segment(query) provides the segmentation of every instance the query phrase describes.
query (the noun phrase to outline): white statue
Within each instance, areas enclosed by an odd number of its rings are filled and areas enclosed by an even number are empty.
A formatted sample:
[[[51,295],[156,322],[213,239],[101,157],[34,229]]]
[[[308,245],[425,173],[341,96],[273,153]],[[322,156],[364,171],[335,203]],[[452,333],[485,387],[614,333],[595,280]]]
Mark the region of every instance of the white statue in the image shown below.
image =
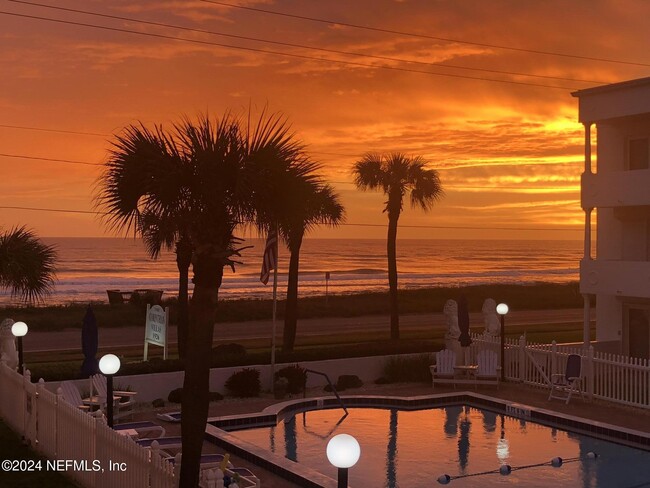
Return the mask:
[[[495,337],[500,335],[500,320],[496,311],[496,303],[494,299],[489,298],[484,301],[482,309],[485,327],[484,334]]]
[[[14,336],[11,331],[11,328],[14,323],[14,320],[7,318],[0,323],[0,361],[4,361],[10,368],[15,369],[17,368],[19,360]]]
[[[458,365],[462,364],[462,353],[459,339],[461,332],[458,323],[458,306],[456,300],[448,299],[443,308],[443,313],[445,317],[447,325],[447,331],[445,335],[445,348],[452,351],[456,354],[456,364]]]
[[[448,329],[445,335],[445,339],[453,339],[457,340],[460,336],[461,332],[458,325],[458,310],[457,301],[450,299],[446,301],[443,309],[443,313],[445,317]]]

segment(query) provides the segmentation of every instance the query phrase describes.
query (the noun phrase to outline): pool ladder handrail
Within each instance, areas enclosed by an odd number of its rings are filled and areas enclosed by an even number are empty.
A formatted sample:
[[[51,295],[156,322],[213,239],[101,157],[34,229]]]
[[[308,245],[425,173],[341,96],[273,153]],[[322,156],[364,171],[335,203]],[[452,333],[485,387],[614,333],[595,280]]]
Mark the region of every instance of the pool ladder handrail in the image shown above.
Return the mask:
[[[332,391],[336,397],[341,407],[344,411],[347,416],[348,412],[347,409],[343,401],[339,395],[335,387],[332,383],[328,375],[322,372],[309,369],[305,368],[305,384],[303,390],[303,399],[306,395],[306,389],[307,373],[317,374],[323,376],[326,380]]]

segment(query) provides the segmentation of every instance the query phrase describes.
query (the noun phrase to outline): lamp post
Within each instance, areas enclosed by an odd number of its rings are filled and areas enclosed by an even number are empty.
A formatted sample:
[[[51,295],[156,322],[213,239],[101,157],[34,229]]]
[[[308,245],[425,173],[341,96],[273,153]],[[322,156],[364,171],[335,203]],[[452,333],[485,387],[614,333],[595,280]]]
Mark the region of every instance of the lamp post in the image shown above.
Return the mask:
[[[497,304],[496,310],[500,317],[500,325],[501,331],[500,336],[500,353],[501,377],[500,375],[501,382],[505,382],[505,315],[508,313],[509,309],[508,305],[504,303]]]
[[[107,382],[107,396],[106,400],[107,410],[107,423],[109,427],[113,428],[113,375],[118,372],[120,365],[120,360],[115,354],[107,354],[102,357],[99,362],[99,370],[105,375]]]
[[[22,376],[24,369],[23,362],[24,364],[23,347],[23,337],[27,334],[28,330],[28,326],[23,322],[15,322],[12,326],[11,331],[13,335],[17,338],[18,346],[18,354],[19,358],[18,371]]]
[[[346,434],[338,434],[329,440],[326,451],[329,462],[333,465],[338,468],[338,481],[337,488],[348,488],[348,469],[356,464],[360,457],[361,452],[359,443],[353,436]]]

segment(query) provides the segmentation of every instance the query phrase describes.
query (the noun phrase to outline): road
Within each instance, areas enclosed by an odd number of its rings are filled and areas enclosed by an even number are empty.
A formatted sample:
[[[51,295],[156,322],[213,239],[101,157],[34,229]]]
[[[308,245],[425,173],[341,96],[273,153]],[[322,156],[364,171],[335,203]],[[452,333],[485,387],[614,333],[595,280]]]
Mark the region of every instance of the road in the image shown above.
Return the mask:
[[[389,324],[389,317],[385,315],[376,315],[347,318],[325,318],[301,319],[298,324],[298,337],[326,336],[365,333],[376,333],[388,338]],[[77,350],[81,349],[81,329],[65,329],[60,331],[48,332],[35,331],[28,334],[24,341],[25,350],[31,352]],[[583,319],[583,309],[565,309],[565,310],[511,311],[506,317],[506,326],[567,323],[581,323]],[[216,324],[214,331],[215,342],[235,342],[239,340],[262,339],[271,337],[272,320],[260,321],[221,323]],[[144,325],[141,327],[99,328],[99,344],[101,348],[114,348],[142,346],[144,337]],[[400,330],[404,332],[434,330],[446,330],[445,319],[442,313],[402,315],[400,319]],[[470,314],[470,323],[473,331],[483,330],[483,317],[479,312]],[[176,327],[170,327],[168,340],[172,344],[176,344]],[[277,327],[279,344],[282,328],[282,322],[278,321]],[[595,319],[595,310],[592,310],[591,319]]]

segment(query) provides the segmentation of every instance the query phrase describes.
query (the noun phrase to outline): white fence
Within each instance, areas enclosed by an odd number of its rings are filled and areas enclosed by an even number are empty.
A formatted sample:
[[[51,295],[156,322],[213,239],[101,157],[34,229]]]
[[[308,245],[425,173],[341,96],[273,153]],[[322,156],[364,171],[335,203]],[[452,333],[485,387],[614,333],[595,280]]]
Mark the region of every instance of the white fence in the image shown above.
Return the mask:
[[[550,344],[527,343],[523,335],[519,340],[505,339],[504,358],[505,374],[506,380],[522,382],[529,385],[541,387],[550,387],[549,380],[552,374],[565,372],[567,357],[571,354],[579,354],[582,358],[583,389],[591,398],[597,398],[626,405],[650,409],[650,360],[640,359],[619,355],[597,352],[590,345],[589,348],[559,345],[554,342]],[[500,354],[500,339],[482,335],[472,335],[473,342],[470,348],[470,359],[474,364],[477,351],[483,349],[491,349]]]
[[[105,488],[119,486],[123,488],[174,488],[178,485],[172,464],[162,459],[157,452],[142,448],[127,436],[122,435],[107,426],[102,419],[88,414],[65,402],[60,396],[45,389],[43,381],[33,385],[28,371],[21,375],[0,362],[0,416],[11,428],[22,436],[38,452],[57,464],[57,470],[65,470],[68,476],[85,488]]]

